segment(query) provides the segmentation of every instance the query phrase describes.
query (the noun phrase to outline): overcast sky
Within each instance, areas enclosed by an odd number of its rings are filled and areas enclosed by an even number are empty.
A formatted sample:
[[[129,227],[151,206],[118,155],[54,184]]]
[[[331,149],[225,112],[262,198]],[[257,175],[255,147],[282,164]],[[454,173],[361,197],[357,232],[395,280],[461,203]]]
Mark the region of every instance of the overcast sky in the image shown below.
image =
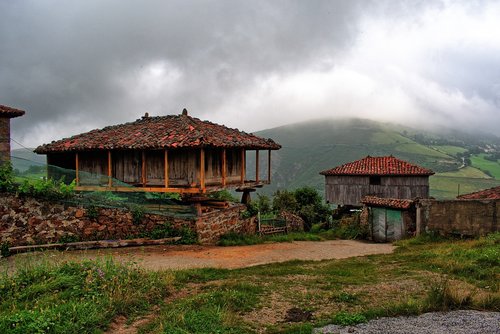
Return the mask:
[[[152,115],[179,114],[183,108],[189,109],[190,115],[247,131],[255,131],[313,118],[351,116],[403,123],[410,126],[437,124],[500,134],[500,1],[351,1],[253,1],[75,0],[0,0],[0,103],[27,110],[26,116],[12,120],[12,138],[29,147],[93,129],[134,120],[148,112]]]

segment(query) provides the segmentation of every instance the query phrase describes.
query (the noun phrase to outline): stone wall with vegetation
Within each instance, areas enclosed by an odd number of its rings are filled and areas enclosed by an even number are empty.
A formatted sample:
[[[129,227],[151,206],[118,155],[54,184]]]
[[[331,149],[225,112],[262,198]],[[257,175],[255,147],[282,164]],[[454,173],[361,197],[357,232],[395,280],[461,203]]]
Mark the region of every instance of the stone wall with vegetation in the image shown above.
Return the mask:
[[[199,241],[205,244],[213,244],[217,242],[222,235],[232,232],[247,235],[256,233],[256,226],[255,217],[242,218],[242,213],[246,210],[246,206],[242,204],[234,204],[233,206],[224,210],[222,215],[220,210],[204,214],[198,218],[195,225]]]
[[[499,220],[500,214],[500,200],[420,200],[417,207],[417,231],[421,232],[436,232],[442,235],[481,236],[494,232],[500,231],[500,224]]]
[[[181,219],[114,208],[82,207],[75,207],[27,197],[17,197],[11,194],[1,193],[0,198],[0,243],[6,243],[13,246],[62,242],[96,240],[123,239],[138,237],[146,237],[157,238],[180,235],[185,242],[215,243],[221,235],[231,231],[242,233],[255,233],[254,221],[250,218],[242,219],[240,213],[247,208],[243,205],[236,204],[227,209],[217,210],[192,219]]]

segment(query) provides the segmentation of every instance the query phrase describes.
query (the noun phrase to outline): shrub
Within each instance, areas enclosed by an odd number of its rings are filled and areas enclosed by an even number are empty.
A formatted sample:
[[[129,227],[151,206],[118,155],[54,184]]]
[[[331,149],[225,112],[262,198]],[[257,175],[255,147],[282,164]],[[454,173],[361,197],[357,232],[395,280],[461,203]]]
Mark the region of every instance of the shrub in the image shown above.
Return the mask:
[[[293,192],[285,190],[278,190],[273,194],[272,208],[274,212],[288,211],[294,213],[298,210],[298,204]]]
[[[9,160],[5,162],[0,162],[0,191],[3,192],[11,192],[16,189],[15,188],[14,177],[12,165]]]
[[[367,321],[367,319],[364,315],[356,313],[348,313],[343,311],[338,313],[333,317],[333,323],[339,325],[344,326],[348,326],[357,324],[362,323]]]
[[[0,253],[1,257],[6,257],[10,256],[10,252],[9,247],[10,247],[9,243],[5,242],[1,244],[0,249]]]
[[[130,208],[130,209],[132,216],[133,224],[135,225],[139,225],[142,221],[144,217],[145,211],[143,207],[139,205],[132,205]]]
[[[208,197],[212,199],[218,200],[222,200],[232,202],[238,202],[238,199],[233,196],[228,190],[222,190],[220,191],[213,192],[209,194],[208,193]]]
[[[93,205],[89,205],[86,210],[86,214],[89,219],[94,221],[98,219],[99,215],[99,211],[97,207]]]
[[[261,213],[262,214],[266,214],[271,212],[272,210],[272,204],[270,199],[268,196],[264,195],[257,194],[257,198],[256,203],[258,208]]]

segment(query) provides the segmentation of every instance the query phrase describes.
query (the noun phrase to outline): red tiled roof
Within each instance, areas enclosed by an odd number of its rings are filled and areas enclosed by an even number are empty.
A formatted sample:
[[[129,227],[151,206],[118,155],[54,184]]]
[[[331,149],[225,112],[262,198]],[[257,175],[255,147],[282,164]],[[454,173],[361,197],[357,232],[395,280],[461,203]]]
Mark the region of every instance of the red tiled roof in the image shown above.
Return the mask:
[[[211,147],[228,148],[267,149],[275,150],[282,147],[271,139],[266,139],[237,130],[185,115],[168,115],[170,116],[144,117],[133,122],[98,129],[40,146],[35,149],[35,153],[44,154],[54,152],[125,149],[153,149],[176,148]]]
[[[366,196],[362,198],[361,202],[369,206],[374,206],[391,208],[405,210],[409,209],[413,204],[413,200],[407,199],[382,198],[374,196]]]
[[[467,194],[461,195],[456,198],[461,199],[500,199],[500,186],[499,186],[480,191]]]
[[[3,105],[0,105],[0,117],[3,117],[12,118],[21,116],[25,114],[25,111],[17,109]]]
[[[429,176],[435,174],[432,170],[421,167],[396,158],[392,156],[376,157],[367,156],[365,158],[339,166],[329,170],[323,171],[319,173],[326,176],[331,175],[366,175],[395,176],[399,175],[404,176]]]

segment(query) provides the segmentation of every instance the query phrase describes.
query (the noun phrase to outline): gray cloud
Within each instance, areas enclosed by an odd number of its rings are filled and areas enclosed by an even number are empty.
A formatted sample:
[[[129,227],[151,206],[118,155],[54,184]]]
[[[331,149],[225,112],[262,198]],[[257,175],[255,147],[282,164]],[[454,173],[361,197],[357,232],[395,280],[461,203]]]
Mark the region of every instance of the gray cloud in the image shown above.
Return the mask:
[[[464,6],[470,11],[472,26],[475,17],[483,19],[486,8],[499,9],[494,3],[480,2],[470,5],[442,3],[365,1],[141,1],[134,2],[89,0],[79,1],[0,1],[0,10],[4,17],[0,22],[0,103],[26,109],[28,115],[13,121],[13,136],[29,146],[99,127],[134,120],[146,112],[155,115],[177,113],[185,106],[195,116],[251,131],[315,117],[330,116],[356,116],[386,119],[403,118],[410,114],[421,116],[441,112],[445,115],[456,112],[442,108],[456,108],[458,123],[479,106],[482,110],[480,122],[488,122],[497,116],[500,87],[494,43],[496,36],[480,38],[476,45],[462,45],[457,37],[462,31],[449,32],[452,43],[438,48],[428,16],[443,15],[445,28],[447,17]],[[416,41],[416,45],[403,46],[405,28]],[[397,48],[408,48],[413,62],[405,62],[406,55]],[[427,49],[438,54],[438,58],[427,55]],[[469,34],[464,40],[475,41],[474,34]],[[426,89],[430,84],[437,92]]]

